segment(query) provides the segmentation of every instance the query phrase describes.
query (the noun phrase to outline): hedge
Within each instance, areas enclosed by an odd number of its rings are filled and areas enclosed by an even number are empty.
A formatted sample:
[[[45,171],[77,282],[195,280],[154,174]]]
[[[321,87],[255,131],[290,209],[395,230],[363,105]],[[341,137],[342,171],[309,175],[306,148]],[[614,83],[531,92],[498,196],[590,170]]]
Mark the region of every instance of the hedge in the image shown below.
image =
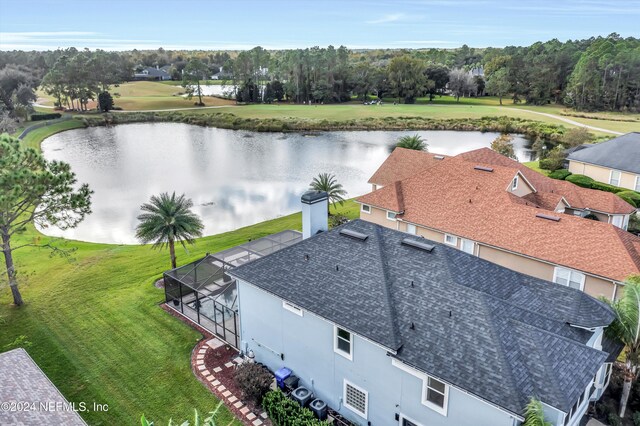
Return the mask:
[[[549,173],[548,177],[559,180],[564,180],[569,176],[573,174],[569,171],[570,170],[565,169],[560,169]]]
[[[61,118],[63,116],[59,113],[42,113],[40,114],[32,114],[31,117],[31,121],[39,121],[55,119]]]
[[[630,190],[625,190],[620,192],[619,192],[615,195],[617,195],[624,200],[637,208],[640,208],[640,193]]]
[[[618,193],[624,191],[624,189],[619,187],[604,183],[596,181],[592,183],[591,188],[603,191],[614,193]]]
[[[325,421],[321,421],[314,416],[313,412],[306,408],[302,408],[298,403],[288,398],[279,390],[274,390],[267,393],[262,400],[262,406],[266,411],[274,426],[297,426],[301,425],[310,426],[327,426],[329,423]]]
[[[585,175],[579,174],[573,174],[564,179],[579,186],[586,188],[591,188],[595,180]]]

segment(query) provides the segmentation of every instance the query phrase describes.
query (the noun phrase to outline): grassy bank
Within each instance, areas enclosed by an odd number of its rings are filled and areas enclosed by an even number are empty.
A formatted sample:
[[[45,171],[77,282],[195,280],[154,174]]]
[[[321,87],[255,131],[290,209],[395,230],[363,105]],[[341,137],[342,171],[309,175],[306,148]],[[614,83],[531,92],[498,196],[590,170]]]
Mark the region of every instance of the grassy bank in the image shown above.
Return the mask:
[[[158,305],[165,294],[152,284],[169,265],[167,252],[158,252],[147,246],[123,246],[67,241],[64,246],[76,248],[72,261],[58,257],[50,257],[47,251],[29,247],[15,253],[25,305],[20,308],[13,307],[4,275],[0,282],[0,352],[9,349],[8,345],[21,335],[32,344],[26,349],[53,382],[70,401],[109,404],[108,413],[87,413],[82,416],[91,424],[104,425],[137,425],[142,413],[163,426],[170,417],[181,422],[191,416],[194,407],[201,412],[208,412],[218,405],[215,397],[194,378],[189,365],[190,353],[200,334],[165,312]],[[181,264],[197,259],[207,252],[214,252],[285,229],[301,229],[301,217],[298,213],[219,235],[198,239],[196,247],[178,253]],[[51,240],[30,227],[17,237],[13,244],[36,241],[45,243]],[[221,426],[240,425],[223,406],[216,415],[216,423]],[[341,211],[355,218],[358,214],[357,204],[349,201]]]
[[[226,112],[178,111],[174,112],[152,112],[118,113],[101,115],[83,116],[82,119],[87,126],[141,122],[176,122],[229,129],[237,129],[270,132],[343,130],[440,130],[485,131],[520,133],[533,137],[540,136],[549,139],[555,140],[565,131],[564,127],[531,120],[507,117],[494,117],[441,119],[421,116],[376,117],[341,119],[317,119],[294,117],[273,118],[247,117]],[[235,108],[234,111],[241,111],[246,108]]]

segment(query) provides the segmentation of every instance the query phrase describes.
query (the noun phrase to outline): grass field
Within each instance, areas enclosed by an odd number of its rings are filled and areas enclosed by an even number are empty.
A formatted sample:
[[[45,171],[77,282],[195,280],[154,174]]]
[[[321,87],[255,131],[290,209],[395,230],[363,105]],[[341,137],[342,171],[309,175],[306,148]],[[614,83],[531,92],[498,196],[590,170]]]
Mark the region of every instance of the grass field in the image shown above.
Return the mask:
[[[153,283],[169,265],[167,251],[154,251],[148,246],[122,246],[66,241],[63,246],[76,249],[71,260],[50,256],[46,250],[29,247],[15,251],[21,289],[26,304],[20,308],[11,306],[10,292],[3,275],[0,282],[0,351],[11,349],[11,343],[22,335],[31,345],[26,349],[69,401],[108,404],[109,411],[82,414],[88,423],[96,425],[137,425],[143,413],[157,425],[166,425],[169,418],[180,422],[192,417],[193,408],[205,413],[219,407],[215,418],[217,426],[240,426],[238,422],[193,375],[190,368],[190,352],[201,335],[162,310],[157,304],[163,300],[163,291],[154,287]],[[301,217],[298,213],[219,235],[199,239],[195,247],[178,251],[179,263],[183,264],[203,256],[207,252],[215,252],[266,235],[287,229],[301,229]],[[51,240],[30,227],[15,238],[14,244],[33,242],[45,243]],[[359,211],[356,204],[350,201],[340,210],[351,217],[356,217]]]
[[[194,107],[197,97],[190,100],[182,96],[184,89],[171,85],[164,84],[160,82],[137,81],[125,83],[112,87],[111,92],[114,96],[114,101],[115,105],[126,110],[149,110],[162,109],[185,108]],[[204,106],[234,105],[233,101],[210,97],[203,97]],[[53,106],[54,99],[50,96],[41,91],[38,91],[39,103],[46,106]],[[95,108],[95,101],[89,104],[89,108]]]

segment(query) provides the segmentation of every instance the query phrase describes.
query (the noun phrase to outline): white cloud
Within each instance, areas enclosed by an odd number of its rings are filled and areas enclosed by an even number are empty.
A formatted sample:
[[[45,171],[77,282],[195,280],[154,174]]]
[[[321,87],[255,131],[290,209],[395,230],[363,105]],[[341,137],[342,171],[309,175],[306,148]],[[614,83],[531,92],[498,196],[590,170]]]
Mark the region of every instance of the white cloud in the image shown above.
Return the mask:
[[[388,14],[378,19],[366,21],[366,23],[371,24],[381,24],[395,22],[402,20],[406,17],[403,13],[395,13],[393,14]]]

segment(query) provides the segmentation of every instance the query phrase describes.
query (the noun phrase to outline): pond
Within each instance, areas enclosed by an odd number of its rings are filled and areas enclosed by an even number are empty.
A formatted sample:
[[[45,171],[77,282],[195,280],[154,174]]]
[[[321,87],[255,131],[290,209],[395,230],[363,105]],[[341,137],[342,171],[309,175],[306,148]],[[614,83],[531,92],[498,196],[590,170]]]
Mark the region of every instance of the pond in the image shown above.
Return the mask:
[[[42,230],[46,234],[93,242],[136,244],[135,231],[140,205],[148,201],[151,195],[167,192],[185,193],[194,203],[194,210],[202,219],[205,225],[204,235],[211,235],[299,211],[301,194],[306,190],[313,177],[322,172],[333,172],[352,198],[370,191],[367,180],[385,159],[398,138],[415,132],[379,131],[326,132],[309,135],[297,133],[261,133],[210,128],[174,123],[144,123],[71,130],[51,136],[41,144],[46,159],[70,162],[79,182],[89,184],[94,193],[92,197],[92,213],[76,228],[63,231],[53,227]],[[452,155],[487,146],[499,135],[495,133],[441,131],[419,131],[420,135],[428,142],[430,152]],[[522,137],[516,137],[514,145],[521,162],[531,158],[530,143]]]

